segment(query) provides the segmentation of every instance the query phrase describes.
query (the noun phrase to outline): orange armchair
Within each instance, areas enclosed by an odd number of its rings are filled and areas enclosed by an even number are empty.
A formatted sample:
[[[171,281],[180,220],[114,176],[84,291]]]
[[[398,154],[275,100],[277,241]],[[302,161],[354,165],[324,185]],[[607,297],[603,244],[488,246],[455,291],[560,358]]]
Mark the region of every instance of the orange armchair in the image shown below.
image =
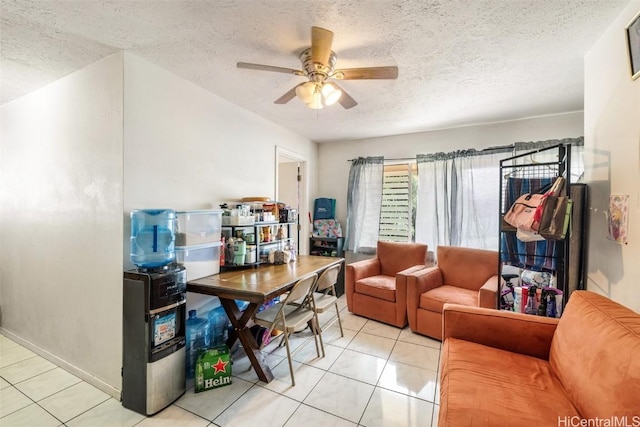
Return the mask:
[[[348,310],[352,313],[402,328],[407,325],[407,274],[424,269],[427,250],[427,245],[415,243],[378,242],[376,258],[356,262],[346,266],[346,275],[345,288]]]
[[[437,266],[420,270],[407,275],[407,312],[410,329],[414,332],[442,340],[442,316],[444,303],[453,303],[469,306],[491,308],[496,308],[499,278],[498,273],[498,252],[486,250],[457,247],[439,246],[437,250]]]

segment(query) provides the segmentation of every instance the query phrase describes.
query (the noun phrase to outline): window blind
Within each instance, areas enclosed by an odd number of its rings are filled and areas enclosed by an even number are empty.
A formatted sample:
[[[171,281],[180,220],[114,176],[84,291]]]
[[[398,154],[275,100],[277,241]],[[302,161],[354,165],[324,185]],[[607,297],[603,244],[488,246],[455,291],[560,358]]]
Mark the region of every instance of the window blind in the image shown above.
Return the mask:
[[[413,175],[415,172],[415,163],[413,164],[407,164],[385,165],[384,169],[383,182],[382,202],[379,225],[379,240],[405,242],[413,240],[413,204],[414,199],[413,190]]]

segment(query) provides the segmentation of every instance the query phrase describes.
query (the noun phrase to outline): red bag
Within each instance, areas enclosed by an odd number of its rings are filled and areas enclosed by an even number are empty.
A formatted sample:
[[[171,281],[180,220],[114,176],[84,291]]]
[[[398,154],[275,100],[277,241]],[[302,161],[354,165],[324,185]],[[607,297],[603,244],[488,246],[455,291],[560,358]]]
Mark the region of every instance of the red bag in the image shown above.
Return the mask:
[[[562,177],[557,177],[550,189],[544,193],[544,197],[542,201],[538,206],[534,214],[534,226],[537,224],[535,231],[539,231],[540,226],[548,224],[549,219],[555,207],[555,201],[551,201],[548,199],[560,196],[564,188],[565,179]],[[541,223],[545,222],[545,224]]]

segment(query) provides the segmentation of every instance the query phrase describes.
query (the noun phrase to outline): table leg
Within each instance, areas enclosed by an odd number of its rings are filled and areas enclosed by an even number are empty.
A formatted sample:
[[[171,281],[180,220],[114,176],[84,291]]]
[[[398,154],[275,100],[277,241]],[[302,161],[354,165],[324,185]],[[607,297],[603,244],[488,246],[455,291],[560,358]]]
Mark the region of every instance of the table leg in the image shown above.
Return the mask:
[[[261,361],[259,348],[247,324],[257,311],[259,307],[259,303],[251,302],[244,312],[240,312],[234,300],[235,299],[220,298],[221,303],[234,328],[226,343],[230,348],[238,338],[260,380],[267,383],[273,380],[273,375],[271,370],[268,365],[263,365]]]

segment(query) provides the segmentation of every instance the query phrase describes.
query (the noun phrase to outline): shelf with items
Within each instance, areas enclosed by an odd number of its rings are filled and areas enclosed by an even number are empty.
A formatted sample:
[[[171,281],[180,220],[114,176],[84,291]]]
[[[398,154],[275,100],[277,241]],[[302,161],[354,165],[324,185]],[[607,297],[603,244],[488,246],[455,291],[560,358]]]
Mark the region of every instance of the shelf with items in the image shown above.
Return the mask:
[[[222,225],[222,234],[225,239],[227,248],[233,242],[229,239],[238,239],[246,244],[246,257],[243,263],[230,262],[225,258],[224,266],[220,266],[222,270],[227,270],[239,268],[256,266],[262,263],[268,262],[268,258],[270,250],[285,249],[290,249],[294,240],[291,236],[292,226],[296,226],[295,222],[256,222],[251,225]]]
[[[514,156],[500,161],[501,182],[500,189],[500,234],[499,259],[500,289],[497,296],[497,307],[500,309],[550,317],[559,317],[568,297],[569,235],[560,240],[548,240],[534,233],[527,233],[508,224],[504,219],[506,214],[517,199],[523,195],[540,192],[544,193],[541,189],[552,184],[557,177],[564,177],[569,189],[570,165],[570,145],[557,145]]]
[[[298,218],[297,210],[292,208],[281,202],[268,200],[270,198],[260,197],[249,197],[243,199],[239,202],[224,203],[220,205],[223,212],[222,221],[222,225],[227,226],[249,226],[261,224],[297,222]]]
[[[310,255],[334,257],[344,257],[343,244],[343,237],[326,237],[312,236],[310,239]],[[336,296],[341,296],[344,292],[345,273],[344,271],[345,267],[343,265],[339,272],[336,285],[335,284]]]
[[[343,245],[343,238],[341,237],[336,238],[322,237],[314,236],[310,238],[310,255],[316,255],[327,256],[342,257],[344,256]]]

